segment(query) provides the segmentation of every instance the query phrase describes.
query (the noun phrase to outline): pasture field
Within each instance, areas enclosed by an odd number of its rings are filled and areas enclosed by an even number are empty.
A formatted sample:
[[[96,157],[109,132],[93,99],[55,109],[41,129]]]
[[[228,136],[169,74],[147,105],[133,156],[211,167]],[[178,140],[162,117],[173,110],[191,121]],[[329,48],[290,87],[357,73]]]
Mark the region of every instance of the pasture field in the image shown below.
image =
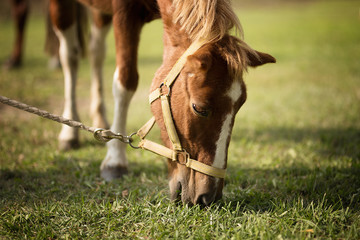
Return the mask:
[[[360,18],[359,14],[360,0],[287,2],[282,4],[248,5],[242,8],[241,1],[237,2],[238,13],[244,29],[246,42],[256,49],[272,54],[279,62],[249,70],[245,77],[248,88],[248,100],[237,116],[229,149],[228,171],[223,200],[207,208],[191,207],[169,202],[166,163],[162,158],[140,150],[128,149],[130,173],[122,179],[107,184],[99,176],[99,166],[106,152],[104,145],[96,142],[86,131],[81,133],[82,148],[64,153],[57,150],[57,136],[61,125],[0,104],[0,239],[236,239],[360,239]],[[8,71],[0,70],[0,94],[58,114],[62,112],[63,83],[61,70],[51,71],[47,69],[47,58],[43,52],[44,40],[44,18],[40,15],[31,15],[27,33],[24,67],[19,70]],[[151,116],[147,100],[151,80],[162,59],[162,26],[159,20],[144,27],[139,56],[140,85],[131,105],[127,130],[132,133]],[[78,89],[80,117],[85,124],[91,125],[89,118],[89,62],[85,59],[80,66]],[[108,52],[104,70],[106,101],[109,119],[113,116],[111,87],[115,57],[113,35],[108,36]],[[0,62],[5,61],[12,46],[13,32],[11,20],[1,19],[0,24]],[[156,132],[152,138],[159,141]]]

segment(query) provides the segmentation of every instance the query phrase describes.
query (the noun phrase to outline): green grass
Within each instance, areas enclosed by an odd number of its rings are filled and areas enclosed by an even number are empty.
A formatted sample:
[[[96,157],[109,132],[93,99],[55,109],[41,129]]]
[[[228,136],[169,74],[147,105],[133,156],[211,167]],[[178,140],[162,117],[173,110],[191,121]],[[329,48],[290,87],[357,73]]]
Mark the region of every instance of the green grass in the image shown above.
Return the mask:
[[[128,149],[130,174],[120,180],[106,184],[99,176],[99,166],[106,152],[104,145],[98,143],[86,132],[81,133],[82,149],[65,153],[57,151],[57,135],[60,129],[58,124],[0,105],[0,239],[112,239],[161,239],[165,238],[190,239],[360,239],[360,58],[359,1],[349,1],[319,1],[257,6],[248,5],[237,10],[245,32],[245,40],[255,49],[270,53],[278,59],[277,63],[251,70],[245,76],[248,89],[248,100],[237,116],[229,151],[229,165],[223,200],[208,208],[191,207],[169,202],[165,161],[150,153]],[[32,16],[28,27],[24,68],[16,71],[0,71],[0,94],[28,103],[58,114],[62,111],[63,84],[61,71],[50,72],[46,67],[47,59],[43,52],[44,20],[39,16]],[[139,56],[140,85],[131,105],[128,128],[129,132],[137,129],[151,115],[147,103],[147,95],[152,77],[161,63],[162,41],[161,21],[156,21],[146,26],[143,32]],[[81,64],[78,86],[80,116],[83,122],[89,125],[89,64],[86,59]],[[106,100],[109,118],[113,116],[111,86],[115,58],[113,36],[108,36],[108,55],[105,68]],[[0,63],[6,59],[12,46],[12,23],[2,19],[0,23]]]

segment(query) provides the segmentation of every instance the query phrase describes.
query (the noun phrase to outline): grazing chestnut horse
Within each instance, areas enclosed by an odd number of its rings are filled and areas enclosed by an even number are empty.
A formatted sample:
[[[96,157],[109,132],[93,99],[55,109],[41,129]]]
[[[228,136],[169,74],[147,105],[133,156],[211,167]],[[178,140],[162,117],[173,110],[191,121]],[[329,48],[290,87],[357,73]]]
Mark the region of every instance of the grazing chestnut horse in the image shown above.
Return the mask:
[[[164,46],[163,63],[156,73],[150,89],[151,108],[157,123],[160,127],[162,139],[166,147],[147,148],[155,152],[160,148],[168,154],[161,154],[168,157],[169,183],[171,199],[180,199],[185,203],[207,205],[221,198],[224,181],[224,173],[227,166],[227,152],[235,116],[246,99],[246,90],[242,75],[248,66],[254,67],[276,61],[272,56],[254,50],[238,38],[229,35],[229,30],[234,27],[241,32],[240,23],[227,0],[78,0],[91,8],[95,19],[92,29],[91,51],[93,72],[92,105],[96,126],[107,126],[102,99],[101,82],[101,67],[104,56],[104,38],[109,29],[111,19],[113,24],[116,46],[116,68],[113,80],[113,93],[115,101],[115,113],[111,130],[114,132],[125,133],[126,119],[129,103],[138,85],[137,54],[140,31],[145,23],[157,18],[161,17],[164,28],[163,42]],[[75,101],[76,74],[79,56],[79,43],[77,39],[76,4],[71,0],[50,0],[50,12],[55,31],[60,41],[60,56],[65,78],[65,104],[64,117],[78,119]],[[107,145],[108,149],[107,154],[101,165],[101,176],[107,180],[120,177],[127,172],[128,163],[123,142],[112,140]],[[64,126],[59,137],[62,147],[69,148],[78,143],[78,134],[76,130]]]

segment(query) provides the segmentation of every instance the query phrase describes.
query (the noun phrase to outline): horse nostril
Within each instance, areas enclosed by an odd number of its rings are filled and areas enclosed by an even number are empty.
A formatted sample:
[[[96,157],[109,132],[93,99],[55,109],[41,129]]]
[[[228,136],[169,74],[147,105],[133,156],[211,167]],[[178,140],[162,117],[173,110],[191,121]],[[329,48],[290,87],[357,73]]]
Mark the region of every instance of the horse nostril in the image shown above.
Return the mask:
[[[198,204],[202,206],[209,206],[214,200],[213,196],[212,196],[208,194],[203,194],[198,196],[195,202],[195,204]]]

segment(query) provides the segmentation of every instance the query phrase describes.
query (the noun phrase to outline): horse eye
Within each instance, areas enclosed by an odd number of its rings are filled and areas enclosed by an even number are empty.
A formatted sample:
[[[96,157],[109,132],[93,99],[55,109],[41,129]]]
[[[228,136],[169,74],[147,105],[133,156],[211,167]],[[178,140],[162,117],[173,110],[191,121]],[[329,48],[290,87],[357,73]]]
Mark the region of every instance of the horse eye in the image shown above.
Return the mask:
[[[204,109],[198,106],[193,103],[192,106],[192,110],[193,108],[194,113],[201,117],[206,117],[210,116],[211,112],[212,111],[208,109]]]

